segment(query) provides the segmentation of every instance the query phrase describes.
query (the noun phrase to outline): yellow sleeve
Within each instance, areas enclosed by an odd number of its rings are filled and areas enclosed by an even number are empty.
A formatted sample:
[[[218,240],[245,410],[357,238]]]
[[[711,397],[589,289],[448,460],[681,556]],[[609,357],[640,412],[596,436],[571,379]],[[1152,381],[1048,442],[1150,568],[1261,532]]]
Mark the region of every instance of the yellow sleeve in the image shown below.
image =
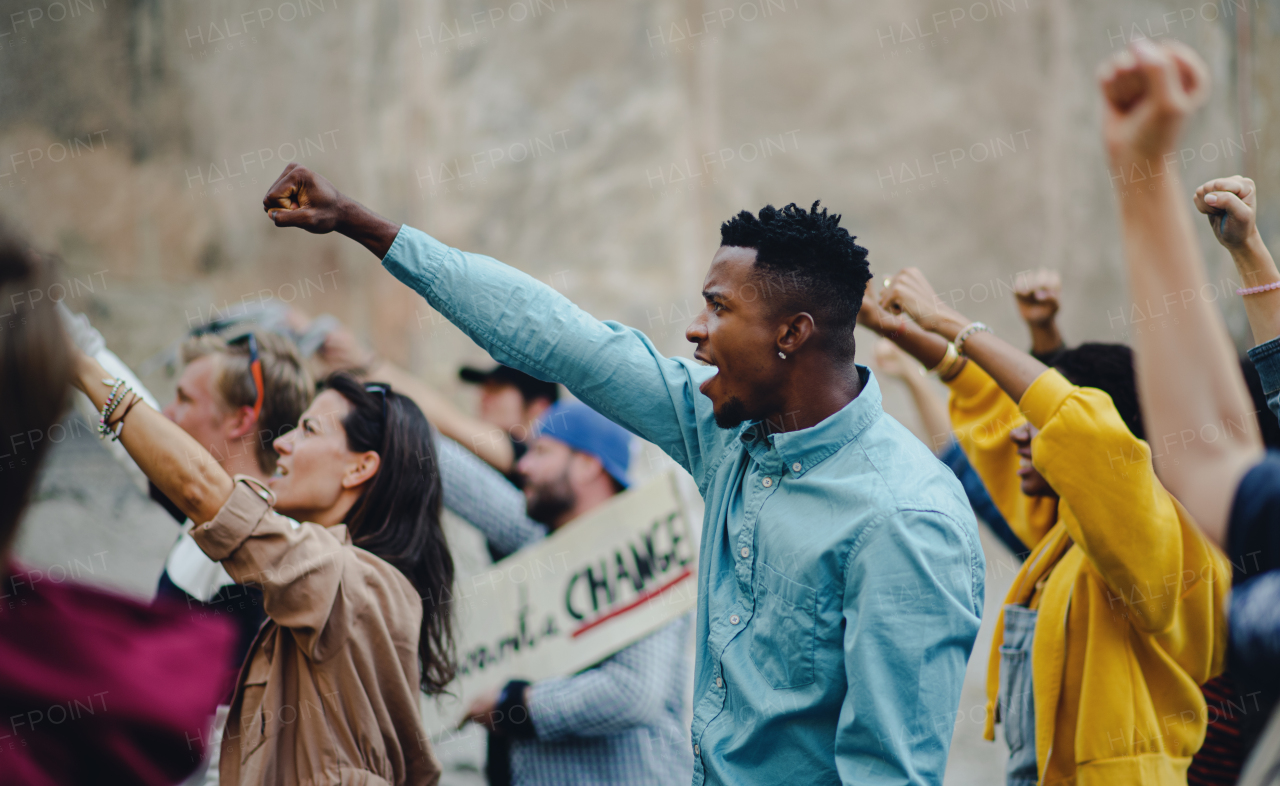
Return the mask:
[[[969,361],[958,375],[947,383],[950,389],[949,412],[955,437],[984,484],[992,500],[1010,527],[1028,549],[1033,549],[1057,522],[1057,504],[1052,498],[1034,498],[1023,495],[1017,470],[1019,462],[1015,447],[1008,434],[1025,421],[1016,403],[1002,391],[992,378],[975,363]]]
[[[1026,392],[1020,405],[1030,422],[1040,430],[1032,445],[1032,462],[1061,498],[1060,515],[1069,533],[1115,595],[1116,602],[1125,604],[1135,626],[1153,634],[1173,625],[1178,605],[1166,602],[1170,581],[1176,588],[1183,571],[1183,532],[1175,501],[1156,479],[1149,446],[1129,431],[1108,395],[1099,389],[1075,387],[1052,368],[1042,373]]]

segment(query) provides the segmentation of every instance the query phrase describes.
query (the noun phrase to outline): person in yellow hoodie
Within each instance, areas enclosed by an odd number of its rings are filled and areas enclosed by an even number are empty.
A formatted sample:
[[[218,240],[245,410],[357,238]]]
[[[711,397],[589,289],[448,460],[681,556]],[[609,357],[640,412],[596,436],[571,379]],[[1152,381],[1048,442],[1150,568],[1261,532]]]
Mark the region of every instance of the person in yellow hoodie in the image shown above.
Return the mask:
[[[1014,581],[999,621],[988,669],[987,739],[1000,719],[1010,750],[1006,782],[1011,786],[1035,784],[1185,784],[1192,755],[1203,742],[1207,711],[1199,685],[1222,671],[1226,639],[1224,600],[1230,588],[1230,565],[1158,480],[1138,409],[1131,353],[1120,345],[1085,345],[1067,352],[1050,367],[942,303],[920,270],[909,268],[888,279],[877,310],[866,307],[876,299],[864,298],[863,324],[892,339],[944,379],[951,389],[950,412],[954,432],[1007,522],[1032,550]]]

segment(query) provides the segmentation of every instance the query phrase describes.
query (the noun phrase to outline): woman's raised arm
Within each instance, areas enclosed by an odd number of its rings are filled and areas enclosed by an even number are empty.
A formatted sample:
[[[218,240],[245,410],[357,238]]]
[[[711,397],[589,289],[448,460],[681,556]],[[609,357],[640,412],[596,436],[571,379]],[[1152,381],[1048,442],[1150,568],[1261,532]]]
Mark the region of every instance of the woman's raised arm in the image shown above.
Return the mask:
[[[204,523],[214,518],[233,490],[233,481],[207,450],[181,428],[140,400],[132,406],[127,395],[110,421],[114,424],[123,412],[125,425],[120,434],[120,442],[149,479],[196,523]],[[101,411],[112,392],[114,377],[93,358],[77,351],[75,384]]]

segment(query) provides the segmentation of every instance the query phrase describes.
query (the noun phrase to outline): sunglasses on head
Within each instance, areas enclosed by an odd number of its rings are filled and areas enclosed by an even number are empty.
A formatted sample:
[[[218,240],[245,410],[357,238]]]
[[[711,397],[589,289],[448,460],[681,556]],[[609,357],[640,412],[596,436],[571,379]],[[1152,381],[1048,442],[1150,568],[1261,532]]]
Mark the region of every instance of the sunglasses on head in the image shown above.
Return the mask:
[[[387,396],[388,390],[386,386],[379,384],[374,383],[365,385],[366,392],[381,394],[381,417],[384,428],[387,421]]]
[[[253,412],[256,422],[259,418],[264,401],[265,390],[262,364],[255,335],[250,332],[227,340],[228,345],[239,343],[247,340],[250,360],[249,368],[251,376],[255,386],[255,402],[253,406]]]

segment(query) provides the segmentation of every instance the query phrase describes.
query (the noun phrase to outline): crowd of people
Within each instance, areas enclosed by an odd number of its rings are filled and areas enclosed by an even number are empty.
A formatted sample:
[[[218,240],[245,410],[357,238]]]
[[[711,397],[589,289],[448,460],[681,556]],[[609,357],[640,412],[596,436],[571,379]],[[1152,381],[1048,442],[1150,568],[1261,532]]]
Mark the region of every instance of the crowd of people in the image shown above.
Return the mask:
[[[946,303],[914,266],[873,279],[867,252],[827,209],[771,206],[726,220],[687,336],[694,359],[664,357],[641,331],[594,319],[549,287],[491,258],[454,249],[353,202],[317,173],[290,163],[262,202],[275,225],[348,235],[503,365],[460,372],[482,392],[476,417],[336,326],[310,358],[282,331],[196,331],[184,340],[175,401],[160,410],[82,316],[36,301],[0,330],[0,426],[5,434],[41,434],[63,418],[72,388],[93,404],[101,437],[119,444],[179,526],[151,605],[77,585],[41,583],[11,552],[48,440],[26,440],[26,453],[0,473],[0,783],[435,784],[441,776],[419,700],[448,693],[457,673],[458,624],[449,600],[457,571],[443,519],[446,508],[480,532],[495,562],[547,537],[629,489],[633,433],[658,446],[690,474],[706,502],[697,563],[697,613],[674,620],[583,671],[535,681],[517,678],[470,701],[467,718],[487,731],[490,784],[827,782],[941,784],[985,594],[979,519],[1022,562],[997,621],[987,672],[986,738],[1003,730],[1007,784],[1267,784],[1280,777],[1280,466],[1280,354],[1280,274],[1257,229],[1255,184],[1233,174],[1188,191],[1168,165],[1182,126],[1208,93],[1206,65],[1185,45],[1140,40],[1099,67],[1104,143],[1113,171],[1165,166],[1160,177],[1117,196],[1131,299],[1180,303],[1186,314],[1121,344],[1066,345],[1056,326],[1062,276],[1042,270],[1021,279],[1016,302],[1032,338],[1027,352]],[[1255,347],[1239,358],[1216,304],[1194,295],[1207,283],[1188,199],[1234,259]],[[7,232],[0,234],[0,298],[48,286],[55,264]],[[855,324],[879,334],[873,366],[904,385],[927,438],[923,441],[883,411],[881,381],[855,358]],[[691,703],[683,657],[691,641],[695,654]],[[944,404],[926,370],[950,390]]]

